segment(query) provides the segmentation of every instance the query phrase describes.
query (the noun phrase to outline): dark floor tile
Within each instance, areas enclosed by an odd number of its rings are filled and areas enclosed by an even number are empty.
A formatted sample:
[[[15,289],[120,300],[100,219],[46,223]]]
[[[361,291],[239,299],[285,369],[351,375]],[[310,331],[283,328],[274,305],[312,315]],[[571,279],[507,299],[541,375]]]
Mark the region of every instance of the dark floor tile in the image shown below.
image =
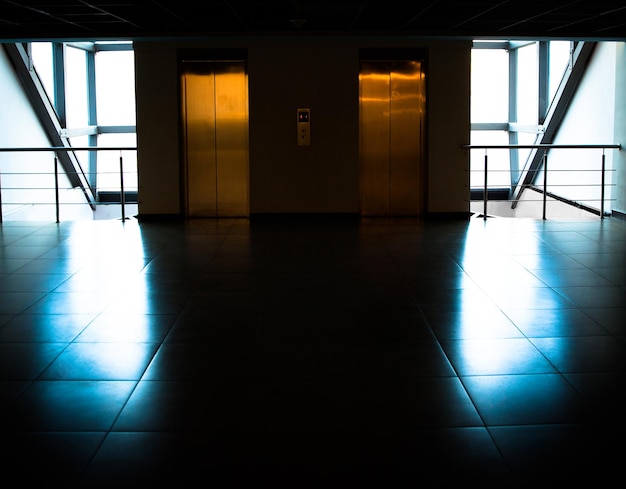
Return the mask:
[[[626,285],[626,266],[622,266],[604,267],[600,267],[594,268],[595,273],[603,277],[613,284],[622,286]],[[621,248],[622,249],[626,248],[626,245],[622,245]],[[617,247],[615,251],[618,251]]]
[[[258,484],[258,480],[269,480],[275,487],[286,488],[295,486],[307,489],[322,487],[339,487],[334,479],[326,479],[322,477],[323,464],[322,463],[325,453],[333,448],[332,442],[337,438],[324,438],[322,433],[315,431],[295,431],[268,429],[241,430],[232,436],[229,444],[227,468],[229,475],[228,483],[236,487],[249,487]]]
[[[420,340],[412,342],[397,341],[375,342],[364,345],[358,357],[356,367],[358,374],[366,378],[379,379],[387,378],[394,379],[417,377],[455,376],[454,370],[438,342],[434,340]]]
[[[232,479],[238,475],[235,469],[228,465],[227,450],[229,442],[218,435],[209,435],[202,433],[157,432],[113,432],[108,434],[93,460],[80,480],[80,487],[142,486],[146,484],[169,485],[188,487],[203,485],[231,486]]]
[[[514,286],[495,288],[488,293],[492,301],[505,312],[518,310],[568,308],[575,307],[571,298],[560,293],[560,290],[553,289],[549,287],[520,287]]]
[[[19,268],[13,269],[19,273],[34,274],[72,274],[78,272],[84,265],[95,258],[91,257],[83,258],[71,257],[67,257],[62,259],[52,258],[40,258],[23,262]]]
[[[45,295],[41,294],[34,300],[31,299],[28,304],[29,308],[23,307],[24,312],[28,314],[99,314],[112,301],[114,296],[112,293],[104,294],[97,292],[52,292]]]
[[[557,308],[553,309],[524,309],[508,310],[507,315],[510,319],[526,337],[556,337],[579,336],[597,336],[610,334],[608,330],[603,327],[579,309],[571,308]]]
[[[581,311],[594,320],[607,330],[616,335],[622,335],[626,334],[626,321],[623,319],[626,318],[626,305],[623,306],[610,308],[598,308],[594,307],[581,309],[583,310]]]
[[[623,450],[619,448],[625,433],[624,425],[618,426],[611,424],[566,424],[491,427],[489,430],[511,470],[517,483],[524,484],[548,483],[557,484],[570,483],[606,486],[612,486],[622,473]]]
[[[565,374],[565,378],[581,393],[588,403],[598,414],[605,421],[613,419],[618,424],[624,424],[621,396],[622,398],[622,388],[626,383],[626,372],[584,372]]]
[[[268,430],[284,432],[313,433],[321,427],[324,412],[321,402],[321,385],[316,379],[308,378],[301,379],[291,378],[280,379],[266,378],[261,378],[242,384],[243,396],[241,407],[237,411],[237,429],[243,431]]]
[[[570,256],[585,266],[592,269],[603,268],[614,268],[612,267],[622,268],[626,267],[626,258],[622,252],[612,251],[613,252],[593,253],[570,253],[569,256]]]
[[[523,334],[510,319],[499,309],[495,307],[477,308],[470,308],[469,310],[453,311],[437,307],[423,307],[424,314],[436,337],[439,341],[466,339],[522,338]]]
[[[0,380],[31,380],[38,377],[66,346],[66,343],[24,343],[2,342],[0,345]]]
[[[613,285],[608,279],[588,268],[572,268],[570,269],[558,269],[534,270],[533,272],[544,284],[554,288],[577,286],[593,287],[602,286],[609,286]]]
[[[19,314],[25,311],[47,294],[44,292],[22,291],[11,291],[9,292],[0,292],[0,314]]]
[[[181,380],[254,378],[258,377],[258,356],[255,351],[236,345],[226,348],[218,342],[199,342],[187,343],[165,343],[159,348],[141,380]]]
[[[64,487],[80,487],[81,475],[87,467],[91,459],[95,454],[105,436],[106,432],[73,432],[29,432],[3,433],[2,438],[4,443],[11,446],[11,450],[6,450],[0,462],[0,469],[7,480],[15,481],[19,480],[21,484],[42,486],[51,485],[56,485]]]
[[[5,342],[25,342],[42,343],[51,342],[68,343],[74,340],[96,316],[88,314],[22,314],[17,316],[2,328],[0,330],[0,341]]]
[[[561,372],[567,373],[584,372],[593,372],[626,371],[626,344],[621,340],[612,336],[593,336],[588,337],[538,338],[533,338],[532,342],[551,363]]]
[[[73,343],[69,345],[55,358],[41,375],[40,379],[54,380],[139,380],[149,364],[158,346],[153,343],[121,343]]]
[[[483,273],[471,273],[471,278],[479,287],[490,295],[497,295],[500,290],[505,290],[519,288],[538,288],[545,287],[546,283],[541,278],[537,271],[532,271],[521,267],[519,268],[513,268],[509,270],[491,269]]]
[[[7,313],[9,314],[4,314],[0,313],[0,328],[13,319],[17,316],[17,314]]]
[[[458,289],[452,288],[436,288],[428,287],[417,291],[415,290],[411,291],[414,297],[415,302],[421,307],[435,307],[446,308],[452,311],[457,311],[466,310],[474,308],[478,309],[487,308],[493,305],[492,299],[483,291],[477,286],[469,286]]]
[[[597,413],[592,412],[582,396],[559,374],[535,374],[533,375],[496,375],[463,377],[462,381],[481,417],[488,426],[501,425],[514,425],[571,422],[584,422],[592,420]]]
[[[323,482],[335,487],[334,482],[350,485],[351,481],[361,487],[420,487],[426,479],[429,485],[439,487],[478,483],[482,486],[495,487],[510,484],[514,479],[487,430],[482,427],[462,427],[458,428],[391,430],[386,431],[334,432],[326,433],[330,441],[329,446],[324,447],[323,464]]]
[[[577,307],[581,308],[602,307],[623,307],[626,302],[626,289],[619,286],[594,286],[580,285],[582,286],[556,287],[555,291]]]
[[[109,343],[124,343],[128,342],[141,343],[158,343],[162,342],[170,330],[177,317],[175,314],[160,314],[156,313],[144,314],[134,313],[124,314],[118,313],[114,314],[103,312],[87,325],[75,340],[79,342],[94,343],[98,342]]]
[[[14,272],[22,270],[22,268],[29,264],[31,260],[25,259],[15,259],[5,258],[4,256],[0,256],[0,273],[7,275],[14,273]],[[7,242],[4,239],[3,242]]]
[[[29,385],[29,381],[23,380],[0,380],[0,411],[4,409],[5,405],[15,398]]]
[[[168,432],[207,433],[216,432],[227,433],[235,431],[238,427],[240,414],[246,407],[244,403],[244,388],[234,384],[227,384],[218,380],[212,381],[204,379],[191,381],[140,381],[113,426],[113,431],[122,432]]]
[[[49,292],[54,290],[66,280],[70,277],[70,274],[40,274],[14,273],[4,279],[0,279],[0,291],[27,292]]]
[[[545,252],[526,254],[527,253],[519,254],[514,256],[515,261],[538,276],[549,276],[556,277],[549,272],[569,271],[582,270],[586,269],[583,264],[571,257],[558,251],[552,247],[552,249]]]
[[[14,449],[1,462],[24,474],[20,481],[74,487],[104,487],[154,484],[253,487],[264,481],[290,488],[395,487],[478,485],[492,487],[583,482],[591,487],[621,476],[623,423],[620,407],[626,364],[623,279],[626,226],[620,221],[569,221],[524,219],[457,220],[383,219],[327,220],[326,219],[201,219],[177,222],[107,221],[1,224],[0,242],[5,252],[0,262],[0,412],[6,421],[2,436]]]
[[[556,373],[555,369],[527,338],[488,338],[482,339],[446,340],[441,342],[444,350],[454,368],[459,376],[518,374],[549,373]]]
[[[106,314],[124,314],[128,315],[147,314],[178,314],[183,311],[189,299],[190,294],[185,292],[168,292],[170,293],[150,292],[140,289],[136,291],[128,291],[113,298],[106,306],[102,312]]]
[[[458,378],[454,377],[422,377],[418,378],[393,380],[385,379],[375,379],[364,381],[360,394],[360,417],[363,430],[378,430],[420,428],[430,427],[435,428],[447,427],[478,426],[483,425],[474,406]]]
[[[266,300],[261,291],[257,292],[253,291],[212,291],[208,292],[202,291],[196,291],[190,295],[181,312],[189,313],[198,312],[208,314],[216,312],[243,311],[259,312],[264,306]]]
[[[53,292],[62,293],[95,293],[103,295],[115,295],[125,290],[131,290],[133,286],[141,290],[138,281],[134,281],[134,277],[138,274],[132,273],[130,277],[126,274],[109,273],[105,271],[98,273],[90,271],[89,273],[82,270],[72,274],[62,283],[55,288]]]
[[[61,381],[35,381],[24,390],[9,406],[9,415],[12,423],[6,426],[7,431],[105,431],[110,429],[129,397],[136,383],[129,381],[87,381],[63,380]]]

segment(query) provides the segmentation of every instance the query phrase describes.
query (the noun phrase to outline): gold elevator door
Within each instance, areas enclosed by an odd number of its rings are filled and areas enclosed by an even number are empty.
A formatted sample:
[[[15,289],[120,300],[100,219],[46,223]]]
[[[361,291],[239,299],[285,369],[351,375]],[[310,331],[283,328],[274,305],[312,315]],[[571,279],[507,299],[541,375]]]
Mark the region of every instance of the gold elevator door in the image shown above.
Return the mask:
[[[425,87],[423,68],[421,61],[361,61],[359,77],[359,144],[361,211],[362,216],[418,216],[424,212],[424,155]]]
[[[187,217],[246,217],[249,213],[249,173],[248,102],[247,72],[244,61],[185,61],[182,65],[181,84],[182,96],[183,158],[184,205]]]

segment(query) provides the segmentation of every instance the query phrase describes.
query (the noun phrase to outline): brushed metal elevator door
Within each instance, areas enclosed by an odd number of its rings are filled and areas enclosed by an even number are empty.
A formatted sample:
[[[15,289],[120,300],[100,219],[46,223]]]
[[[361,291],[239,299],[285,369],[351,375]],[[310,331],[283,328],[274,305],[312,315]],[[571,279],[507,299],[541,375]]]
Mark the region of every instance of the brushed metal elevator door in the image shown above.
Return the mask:
[[[183,61],[181,86],[182,90],[182,114],[184,161],[184,197],[187,217],[244,217],[249,215],[249,189],[248,94],[246,69],[244,61]]]
[[[424,156],[425,92],[424,76],[421,61],[362,61],[359,75],[360,107],[359,123],[360,127],[359,140],[361,214],[365,216],[420,216],[424,210]]]

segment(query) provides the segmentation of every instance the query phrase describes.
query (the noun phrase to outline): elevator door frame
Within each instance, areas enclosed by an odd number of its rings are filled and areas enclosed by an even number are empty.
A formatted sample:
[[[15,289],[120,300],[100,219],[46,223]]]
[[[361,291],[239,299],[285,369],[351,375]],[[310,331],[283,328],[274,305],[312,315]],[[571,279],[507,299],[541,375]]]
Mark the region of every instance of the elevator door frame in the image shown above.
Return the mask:
[[[412,51],[398,55],[382,51],[377,51],[372,54],[362,53],[359,72],[359,168],[360,190],[360,213],[364,217],[420,216],[426,212],[427,175],[426,170],[426,61],[423,53]],[[411,63],[419,65],[419,79],[414,81],[418,86],[409,88],[417,91],[415,101],[408,111],[396,105],[403,96],[394,84],[391,70],[395,69],[401,74],[398,68]],[[364,95],[364,73],[377,73],[372,67],[384,68],[389,76],[388,87],[388,107],[371,102],[375,99],[380,99],[380,87]],[[381,125],[377,131],[368,126],[367,117],[376,119]],[[412,148],[407,148],[406,143],[409,139],[417,145]],[[398,101],[392,99],[397,95]],[[385,82],[381,80],[381,88]],[[406,151],[413,152],[410,156]]]
[[[181,59],[180,64],[181,163],[181,207],[186,218],[203,217],[249,217],[249,131],[248,78],[246,61],[238,59],[206,59]],[[207,87],[209,91],[205,100],[199,100],[205,104],[204,110],[213,111],[213,120],[208,121],[204,140],[200,143],[205,147],[190,147],[189,136],[190,132],[188,118],[191,111],[187,96],[186,77],[193,69],[202,75],[207,74]],[[238,100],[240,109],[244,114],[235,115],[235,121],[230,111],[228,97],[233,94],[226,93],[233,87],[220,82],[219,74],[228,74],[228,70],[235,67],[241,69],[243,100]],[[195,151],[206,151],[207,159],[202,161],[203,168],[190,156]],[[204,195],[200,195],[202,185],[206,185]],[[200,202],[199,196],[208,202]],[[225,115],[220,119],[219,111]],[[203,208],[199,208],[203,204],[208,204]]]

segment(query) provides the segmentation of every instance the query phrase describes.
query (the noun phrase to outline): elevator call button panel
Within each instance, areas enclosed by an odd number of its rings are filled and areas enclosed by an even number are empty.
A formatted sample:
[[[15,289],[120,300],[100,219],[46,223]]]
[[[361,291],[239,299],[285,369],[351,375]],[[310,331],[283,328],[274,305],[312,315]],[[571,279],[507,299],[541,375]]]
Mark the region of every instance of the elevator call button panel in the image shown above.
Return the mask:
[[[298,145],[302,146],[306,146],[310,145],[310,108],[297,108],[297,137]]]

